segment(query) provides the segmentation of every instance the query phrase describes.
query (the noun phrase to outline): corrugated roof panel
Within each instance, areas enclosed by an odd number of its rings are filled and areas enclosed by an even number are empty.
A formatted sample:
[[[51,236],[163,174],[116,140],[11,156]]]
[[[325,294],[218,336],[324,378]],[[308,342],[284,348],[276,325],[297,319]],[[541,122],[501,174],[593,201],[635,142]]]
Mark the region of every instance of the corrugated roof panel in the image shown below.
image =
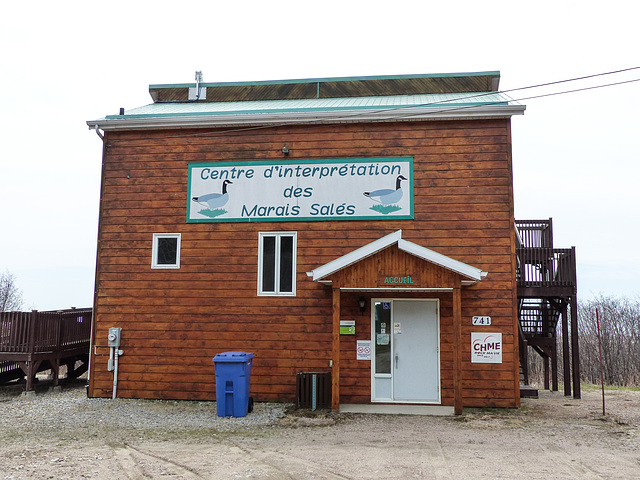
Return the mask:
[[[249,114],[265,112],[281,112],[330,111],[375,108],[395,108],[426,107],[500,105],[508,105],[514,102],[504,94],[497,92],[480,92],[478,93],[447,93],[412,95],[309,99],[287,100],[272,100],[229,102],[177,102],[155,103],[126,111],[124,116],[117,115],[107,116],[106,118],[124,118],[134,116],[175,116],[194,115]]]

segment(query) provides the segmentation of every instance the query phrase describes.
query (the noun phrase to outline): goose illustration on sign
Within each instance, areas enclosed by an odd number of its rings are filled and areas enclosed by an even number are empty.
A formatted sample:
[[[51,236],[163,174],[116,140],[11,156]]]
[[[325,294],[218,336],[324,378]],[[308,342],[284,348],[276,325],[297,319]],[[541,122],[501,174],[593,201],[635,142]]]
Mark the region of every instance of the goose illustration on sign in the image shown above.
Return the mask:
[[[228,212],[225,209],[221,208],[229,202],[229,194],[227,190],[227,185],[234,183],[227,179],[222,183],[222,193],[212,193],[199,196],[193,197],[193,201],[202,205],[206,205],[210,208],[201,210],[200,209],[199,213],[213,218]]]
[[[401,187],[401,181],[408,179],[402,175],[399,175],[396,179],[396,185],[395,189],[381,189],[369,192],[365,192],[362,194],[380,205],[372,205],[371,209],[383,214],[387,214],[402,209],[397,205],[403,196],[403,191]]]

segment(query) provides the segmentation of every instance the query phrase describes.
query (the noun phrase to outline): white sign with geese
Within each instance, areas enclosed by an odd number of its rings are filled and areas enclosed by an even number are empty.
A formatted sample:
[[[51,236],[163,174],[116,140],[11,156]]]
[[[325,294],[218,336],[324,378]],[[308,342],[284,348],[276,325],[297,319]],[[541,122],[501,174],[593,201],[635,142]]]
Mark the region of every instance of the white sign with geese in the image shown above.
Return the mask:
[[[189,164],[189,178],[187,208],[187,222],[301,221],[387,219],[413,219],[413,157],[384,157],[380,158],[362,158],[307,160],[285,160],[278,162],[217,162]]]

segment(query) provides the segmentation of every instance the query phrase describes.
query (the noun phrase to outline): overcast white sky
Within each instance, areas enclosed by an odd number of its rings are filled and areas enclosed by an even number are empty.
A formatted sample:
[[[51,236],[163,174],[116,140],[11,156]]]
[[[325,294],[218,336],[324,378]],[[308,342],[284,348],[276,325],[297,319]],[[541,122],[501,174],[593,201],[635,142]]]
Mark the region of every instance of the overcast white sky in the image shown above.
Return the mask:
[[[530,2],[333,1],[153,2],[112,0],[108,2],[67,1],[3,2],[0,12],[0,267],[14,274],[28,309],[51,309],[92,306],[102,143],[84,122],[150,103],[148,84],[193,82],[195,70],[202,70],[205,82],[462,72],[500,70],[502,90],[639,66],[636,10],[631,0],[602,2],[561,0]],[[640,250],[634,242],[640,235],[640,119],[640,84],[636,83],[526,101],[525,116],[512,118],[516,219],[553,218],[556,247],[577,247],[580,298],[601,294],[640,297]],[[640,78],[640,70],[584,82],[511,94],[515,98],[592,85]]]

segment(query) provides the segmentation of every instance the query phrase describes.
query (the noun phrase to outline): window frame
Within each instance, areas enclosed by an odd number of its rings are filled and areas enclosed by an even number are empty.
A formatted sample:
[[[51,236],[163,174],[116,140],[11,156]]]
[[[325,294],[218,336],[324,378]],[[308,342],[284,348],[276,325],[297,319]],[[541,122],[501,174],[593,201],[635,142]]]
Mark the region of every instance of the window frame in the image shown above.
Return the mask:
[[[258,267],[257,292],[258,296],[296,296],[297,258],[297,232],[259,232],[258,239]],[[281,253],[281,238],[286,237],[292,238],[291,281],[291,292],[280,292],[281,275],[280,277]],[[274,291],[263,291],[264,261],[264,239],[268,237],[275,237],[274,278]]]
[[[180,269],[181,239],[181,233],[154,233],[153,236],[152,250],[151,269]],[[176,259],[175,263],[171,264],[162,264],[158,263],[158,254],[159,240],[166,238],[177,238],[176,253]]]

